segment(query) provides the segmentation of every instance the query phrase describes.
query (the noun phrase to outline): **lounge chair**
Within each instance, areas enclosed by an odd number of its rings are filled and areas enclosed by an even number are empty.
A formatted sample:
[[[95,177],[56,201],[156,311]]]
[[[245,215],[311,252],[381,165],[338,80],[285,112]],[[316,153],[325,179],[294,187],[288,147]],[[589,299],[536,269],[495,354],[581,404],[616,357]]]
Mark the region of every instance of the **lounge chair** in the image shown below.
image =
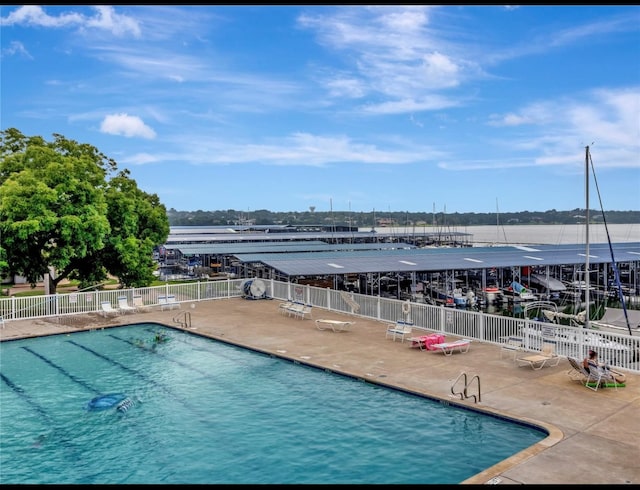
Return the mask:
[[[306,305],[302,303],[293,303],[288,306],[283,306],[284,311],[290,316],[294,316],[300,319],[304,319],[307,317],[311,317],[312,309],[312,305]]]
[[[101,304],[102,314],[105,318],[109,315],[117,316],[120,313],[118,309],[113,308],[110,302],[111,301],[102,301]]]
[[[172,309],[175,307],[180,309],[180,303],[176,301],[175,295],[160,295],[158,297],[158,301],[161,306],[161,310],[168,309]]]
[[[136,310],[137,311],[144,310],[150,308],[150,305],[145,305],[142,296],[138,295],[134,295],[133,298],[133,306]]]
[[[519,337],[510,336],[506,337],[501,345],[501,359],[504,355],[506,353],[513,357],[513,359],[515,362],[518,352],[523,351],[523,339]]]
[[[432,345],[433,350],[438,350],[442,351],[445,356],[451,356],[456,349],[461,353],[467,353],[470,347],[471,339],[461,339],[456,341],[450,342],[441,343]]]
[[[283,302],[279,304],[279,310],[280,314],[285,315],[283,314],[288,314],[288,310],[294,303],[290,301],[286,301],[288,302]]]
[[[355,322],[349,321],[344,321],[328,319],[316,319],[315,321],[316,325],[319,330],[325,330],[330,329],[336,332],[343,332],[348,331]]]
[[[401,342],[404,342],[405,337],[409,337],[412,332],[413,327],[413,323],[402,321],[398,321],[394,324],[388,324],[385,337],[387,338],[391,337],[395,343],[396,338],[400,338]]]
[[[125,313],[129,312],[134,313],[136,312],[136,307],[129,305],[126,296],[121,296],[123,297],[118,297],[118,307],[121,312]]]
[[[593,391],[597,391],[599,387],[613,387],[617,390],[618,386],[624,386],[624,383],[620,383],[607,367],[595,364],[590,361],[589,364],[589,373],[586,381],[585,386]]]
[[[555,353],[555,343],[545,342],[540,353],[516,359],[519,365],[528,365],[535,370],[539,370],[546,366],[557,366],[561,358]]]
[[[572,368],[566,373],[572,380],[581,382],[582,384],[586,383],[590,375],[589,371],[587,371],[579,360],[571,357],[567,358]]]
[[[445,337],[441,334],[437,334],[433,334],[425,335],[415,337],[411,337],[408,339],[411,343],[410,347],[419,347],[420,350],[436,350],[433,347],[434,344],[441,344],[445,342]]]

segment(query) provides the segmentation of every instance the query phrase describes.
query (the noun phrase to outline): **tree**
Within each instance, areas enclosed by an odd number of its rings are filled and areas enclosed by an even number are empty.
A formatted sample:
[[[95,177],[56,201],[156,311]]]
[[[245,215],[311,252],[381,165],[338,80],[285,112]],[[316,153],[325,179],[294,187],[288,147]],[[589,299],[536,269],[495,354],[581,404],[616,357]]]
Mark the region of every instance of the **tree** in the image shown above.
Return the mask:
[[[153,272],[155,268],[153,257],[154,246],[164,243],[169,234],[169,224],[165,207],[161,204],[157,195],[145,193],[137,187],[135,181],[129,178],[129,171],[125,170],[110,180],[106,194],[111,231],[105,248],[99,255],[102,259],[102,265],[113,275],[118,277],[123,287],[141,287],[149,285],[154,279]]]
[[[94,284],[106,278],[108,273],[116,275],[124,286],[150,285],[153,275],[152,246],[166,241],[169,229],[165,208],[156,196],[147,194],[139,190],[127,171],[117,173],[117,163],[91,145],[78,143],[55,133],[53,142],[47,142],[41,137],[26,137],[16,128],[0,131],[0,270],[4,259],[6,273],[23,275],[33,288],[41,278],[49,278],[49,292],[54,293],[60,281],[67,278],[80,280],[84,284]],[[140,258],[148,251],[148,259]]]

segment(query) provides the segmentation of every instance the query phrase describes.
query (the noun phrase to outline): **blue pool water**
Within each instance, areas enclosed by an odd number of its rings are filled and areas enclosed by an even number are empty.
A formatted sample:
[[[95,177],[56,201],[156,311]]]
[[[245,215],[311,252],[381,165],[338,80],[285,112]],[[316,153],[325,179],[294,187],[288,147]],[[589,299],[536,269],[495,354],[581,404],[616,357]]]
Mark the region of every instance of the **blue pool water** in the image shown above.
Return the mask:
[[[143,324],[0,343],[0,484],[271,483],[375,483],[458,483],[546,437],[541,430],[327,372],[155,324]],[[124,410],[111,407],[90,411],[87,404],[96,397],[107,394],[125,394],[131,402]]]

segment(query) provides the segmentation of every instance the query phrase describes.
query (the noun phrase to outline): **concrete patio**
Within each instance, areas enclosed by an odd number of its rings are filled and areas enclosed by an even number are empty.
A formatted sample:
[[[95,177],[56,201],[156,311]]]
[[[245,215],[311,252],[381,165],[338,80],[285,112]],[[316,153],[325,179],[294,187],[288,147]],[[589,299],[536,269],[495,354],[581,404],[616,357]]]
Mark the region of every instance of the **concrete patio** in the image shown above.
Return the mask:
[[[176,321],[190,321],[189,331],[216,339],[353,376],[374,383],[393,386],[542,426],[550,433],[547,438],[463,482],[481,484],[639,484],[640,478],[640,375],[627,372],[626,388],[593,391],[567,376],[570,366],[565,358],[558,365],[535,370],[527,366],[519,366],[508,355],[501,358],[499,346],[473,341],[467,354],[456,351],[452,356],[411,347],[411,342],[385,339],[386,324],[356,316],[343,315],[315,308],[311,318],[302,319],[279,314],[278,301],[234,299],[181,304],[181,309],[166,310],[156,307],[108,318],[95,313],[83,315],[22,321],[8,321],[0,331],[0,340],[6,340],[137,323],[155,322],[178,328],[186,328]],[[450,394],[452,385],[463,371],[470,378],[477,375],[480,381],[480,400],[477,404],[472,397],[462,400]],[[314,320],[321,319],[354,322],[347,331],[319,330]],[[477,393],[471,386],[469,394]],[[447,341],[457,340],[448,336]]]

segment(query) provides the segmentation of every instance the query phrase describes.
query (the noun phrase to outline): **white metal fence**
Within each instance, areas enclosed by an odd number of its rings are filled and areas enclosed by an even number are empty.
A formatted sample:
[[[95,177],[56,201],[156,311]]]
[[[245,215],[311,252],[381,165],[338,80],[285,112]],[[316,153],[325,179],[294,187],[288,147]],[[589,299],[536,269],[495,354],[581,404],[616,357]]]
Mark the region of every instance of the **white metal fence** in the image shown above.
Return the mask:
[[[267,288],[265,298],[296,301],[318,308],[391,323],[401,320],[411,322],[416,330],[472,339],[499,345],[508,337],[521,337],[527,351],[539,351],[543,342],[554,342],[557,354],[582,359],[591,348],[597,350],[600,359],[614,366],[640,373],[640,333],[633,336],[626,334],[584,329],[550,323],[419,303],[409,303],[400,300],[359,294],[280,281],[262,279]],[[126,297],[128,304],[133,304],[133,296],[140,296],[144,304],[149,306],[160,305],[159,297],[173,295],[179,303],[187,303],[244,296],[245,279],[228,279],[224,280],[175,284],[141,288],[110,290],[5,298],[0,299],[0,324],[4,328],[10,328],[11,320],[20,320],[101,312],[101,301],[109,301],[116,307],[119,297]],[[345,298],[346,293],[350,295],[350,300]]]

